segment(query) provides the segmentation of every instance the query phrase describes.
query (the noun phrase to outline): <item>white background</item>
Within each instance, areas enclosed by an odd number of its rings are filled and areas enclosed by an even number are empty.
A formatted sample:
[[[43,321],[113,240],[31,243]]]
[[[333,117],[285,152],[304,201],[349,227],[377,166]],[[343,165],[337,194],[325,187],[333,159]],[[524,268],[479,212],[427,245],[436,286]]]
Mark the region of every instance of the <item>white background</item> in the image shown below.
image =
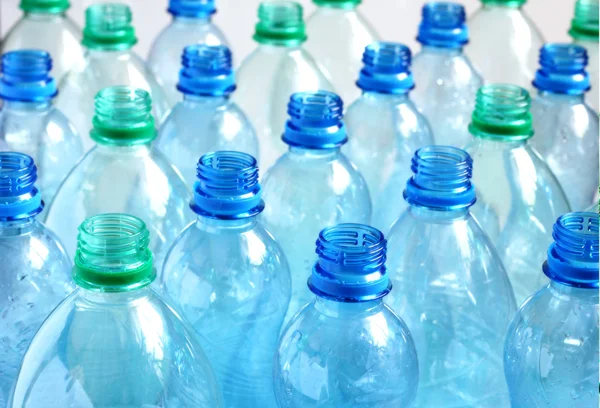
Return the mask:
[[[422,0],[363,0],[360,10],[377,30],[383,40],[402,42],[411,47],[414,52],[418,51],[415,38],[420,18],[420,9],[426,1]],[[214,18],[215,23],[224,31],[232,47],[236,61],[240,61],[255,47],[251,38],[253,32],[259,0],[215,0],[218,11]],[[529,0],[524,9],[534,21],[548,42],[570,42],[567,32],[572,17],[575,0]],[[130,5],[133,11],[133,17],[139,41],[135,49],[141,56],[146,57],[149,48],[155,36],[170,20],[170,16],[166,11],[168,0],[120,0]],[[20,0],[0,0],[0,28],[3,36],[22,14],[18,6]],[[83,10],[91,4],[104,2],[96,0],[71,0],[70,17],[83,26]],[[463,0],[469,16],[480,6],[479,0]],[[298,0],[305,8],[305,16],[309,15],[315,7],[310,0]]]

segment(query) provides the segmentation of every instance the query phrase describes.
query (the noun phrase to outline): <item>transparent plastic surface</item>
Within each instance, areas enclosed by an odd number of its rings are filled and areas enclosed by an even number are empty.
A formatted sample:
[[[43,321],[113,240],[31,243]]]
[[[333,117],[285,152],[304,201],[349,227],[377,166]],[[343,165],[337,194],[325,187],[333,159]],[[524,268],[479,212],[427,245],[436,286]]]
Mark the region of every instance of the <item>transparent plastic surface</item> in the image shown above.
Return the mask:
[[[29,408],[45,406],[49,408],[78,407],[110,408],[159,407],[221,407],[219,391],[209,364],[190,327],[148,287],[128,292],[106,293],[78,289],[58,306],[41,327],[25,356],[10,407]]]
[[[313,58],[300,47],[287,47],[262,44],[243,61],[236,75],[238,87],[232,98],[241,108],[251,121],[259,139],[260,151],[260,159],[259,166],[264,173],[279,157],[287,151],[287,146],[280,140],[282,135],[287,117],[287,105],[292,93],[302,91],[333,90],[332,86],[317,66]]]
[[[161,153],[146,144],[134,146],[112,146],[98,145],[83,158],[69,175],[59,190],[48,212],[46,224],[59,236],[70,254],[75,254],[77,239],[77,227],[85,218],[101,213],[124,213],[134,215],[142,219],[147,225],[150,231],[150,247],[154,255],[156,268],[160,270],[166,253],[178,235],[193,218],[189,210],[190,192],[178,173]]]
[[[414,343],[404,322],[380,299],[371,301],[352,303],[338,302],[318,297],[302,309],[286,328],[281,338],[279,348],[275,358],[274,378],[276,395],[280,407],[334,407],[338,408],[363,407],[410,407],[417,391],[419,371]]]
[[[415,342],[419,359],[420,380],[415,407],[454,407],[491,408],[508,406],[507,388],[502,373],[502,353],[504,333],[516,309],[510,282],[500,259],[492,243],[467,209],[440,211],[411,206],[399,218],[388,235],[388,271],[393,282],[393,289],[388,297],[389,306],[404,318]]]
[[[25,153],[33,158],[39,171],[36,185],[39,187],[46,205],[50,204],[58,188],[69,172],[83,155],[83,146],[80,138],[75,129],[63,114],[47,102],[35,103],[4,101],[0,110],[0,150]]]
[[[599,183],[599,171],[598,159],[599,143],[598,139],[599,135],[598,115],[585,104],[582,96],[575,96],[540,92],[532,101],[531,109],[536,135],[529,141],[546,162],[562,186],[573,210],[584,210],[594,203]]]
[[[2,43],[2,52],[23,49],[41,49],[47,51],[51,54],[53,62],[52,76],[58,81],[74,66],[83,62],[84,52],[81,43],[81,29],[64,13],[60,14],[40,13],[26,13],[8,32]]]
[[[599,336],[598,323],[598,308],[599,300],[597,288],[578,288],[552,282],[540,290],[525,303],[517,313],[508,329],[504,354],[505,373],[511,394],[511,405],[526,408],[549,407],[554,408],[565,407],[594,407],[598,405],[598,340]],[[541,274],[539,266],[535,270]]]
[[[426,145],[433,144],[433,137],[428,122],[419,112],[407,95],[382,94],[371,92],[366,92],[348,108],[344,121],[348,131],[348,143],[342,149],[357,167],[366,180],[373,205],[372,225],[386,233],[406,206],[403,196],[404,186],[411,175],[410,162],[415,150]]]
[[[158,149],[162,151],[170,162],[181,172],[188,186],[192,186],[196,179],[196,164],[201,155],[212,151],[227,150],[241,151],[249,154],[258,159],[258,140],[250,121],[237,105],[228,98],[224,97],[205,97],[185,95],[183,101],[176,104],[161,126],[156,144]]]
[[[412,60],[411,69],[416,85],[415,89],[411,92],[411,96],[417,107],[429,121],[436,144],[464,147],[471,139],[465,131],[470,122],[476,94],[483,81],[474,68],[470,61],[460,49],[442,48],[426,46]]]
[[[569,205],[560,185],[548,166],[526,141],[497,141],[478,138],[474,138],[465,149],[473,159],[473,183],[476,187],[477,201],[472,208],[473,214],[484,230],[495,244],[510,278],[518,305],[547,282],[546,276],[535,273],[545,260],[547,247],[552,241],[552,227],[556,219],[562,214],[569,212]]]
[[[162,88],[156,81],[151,72],[147,69],[143,60],[130,50],[116,51],[87,50],[84,63],[76,66],[67,75],[59,85],[59,93],[56,100],[56,107],[63,112],[75,126],[82,137],[86,151],[90,150],[94,145],[89,133],[92,127],[92,120],[94,113],[94,98],[99,91],[106,87],[118,85],[127,85],[148,91],[152,99],[153,114],[158,125],[170,109]]]
[[[176,87],[179,79],[178,75],[181,67],[180,59],[184,47],[195,43],[211,45],[229,45],[223,34],[208,18],[192,18],[180,16],[173,18],[172,22],[157,36],[150,50],[147,61],[149,68],[163,87],[169,106],[172,107],[182,99],[181,94]]]
[[[306,283],[316,259],[314,241],[324,227],[344,222],[369,223],[371,216],[371,204],[366,182],[346,157],[337,149],[313,150],[290,147],[290,151],[280,158],[264,177],[262,184],[265,209],[261,216],[267,229],[281,246],[288,261],[292,278],[292,295],[285,321],[287,323],[299,309],[313,298]]]
[[[538,64],[538,52],[544,43],[543,38],[533,23],[521,8],[510,5],[492,4],[485,4],[469,18],[468,24],[470,31],[470,41],[466,49],[467,54],[483,78],[488,83],[507,83],[529,88],[534,77]]]
[[[336,91],[340,95],[347,106],[361,95],[360,89],[355,84],[362,66],[362,56],[366,46],[378,40],[378,36],[375,31],[356,8],[348,8],[320,6],[306,22],[308,38],[305,46],[308,52],[313,56],[333,85]]]
[[[23,356],[33,337],[47,316],[74,288],[70,278],[72,264],[55,235],[34,218],[24,220],[0,223],[0,296],[0,356],[0,406],[5,407],[8,402],[11,390],[16,379]]]
[[[598,41],[575,40],[574,43],[584,46],[588,54],[588,64],[586,69],[590,76],[591,88],[586,95],[586,101],[593,110],[597,113],[600,111],[600,96],[599,92],[600,84],[600,70],[599,66],[600,62],[600,45]]]
[[[194,328],[218,379],[226,407],[276,407],[272,377],[273,361],[279,335],[291,294],[291,280],[287,263],[280,247],[254,217],[240,220],[217,220],[200,216],[195,224],[189,226],[180,236],[170,251],[163,270],[162,285],[164,292],[171,298]]]

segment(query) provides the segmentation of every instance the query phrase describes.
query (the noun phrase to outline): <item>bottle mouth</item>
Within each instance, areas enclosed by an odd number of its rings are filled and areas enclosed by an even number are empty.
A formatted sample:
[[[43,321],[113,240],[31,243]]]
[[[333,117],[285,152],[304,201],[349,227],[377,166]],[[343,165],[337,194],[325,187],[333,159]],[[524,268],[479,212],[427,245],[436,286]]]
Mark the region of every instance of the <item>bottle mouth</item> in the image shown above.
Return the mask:
[[[590,89],[590,81],[589,76],[585,69],[588,62],[587,50],[583,47],[575,44],[564,44],[553,43],[545,44],[540,50],[540,54],[539,59],[540,67],[537,71],[533,84],[538,90],[556,93],[574,95],[581,95]]]
[[[549,247],[547,260],[543,266],[544,273],[552,280],[570,286],[585,288],[598,288],[599,276],[599,217],[597,213],[591,212],[576,212],[563,215],[554,223],[553,232],[554,243]]]
[[[0,221],[15,221],[30,218],[35,216],[43,210],[44,206],[40,193],[34,184],[37,180],[37,168],[32,158],[26,154],[15,152],[0,152]]]
[[[578,0],[575,5],[574,16],[571,22],[571,27],[569,31],[569,35],[576,40],[599,42],[599,19],[600,7],[597,0]]]
[[[214,0],[170,0],[167,11],[171,14],[176,17],[203,18],[207,18],[216,13],[216,9]]]
[[[303,9],[301,5],[295,2],[283,1],[264,1],[259,5],[258,14],[258,22],[255,27],[254,40],[260,43],[267,44],[285,46],[295,46],[301,44],[306,40],[305,25],[303,19]]]
[[[185,94],[201,96],[229,96],[236,88],[234,75],[232,67],[232,57],[231,52],[228,47],[220,45],[218,46],[210,46],[202,44],[196,44],[185,47],[182,56],[182,67],[179,74],[179,82],[177,86],[178,90]]]
[[[82,44],[89,49],[104,50],[123,50],[128,49],[137,43],[134,27],[132,25],[132,14],[130,9],[127,5],[118,3],[95,4],[87,8],[85,14],[85,27],[83,31],[83,37]]]
[[[246,153],[231,151],[218,151],[205,154],[200,159],[197,166],[197,180],[194,185],[194,198],[190,205],[191,209],[199,215],[210,218],[231,220],[249,218],[257,215],[264,210],[264,203],[262,199],[262,191],[259,181],[259,173],[256,159]]]
[[[47,101],[53,98],[57,95],[57,87],[55,81],[50,75],[50,71],[52,67],[52,60],[48,52],[40,50],[24,50],[6,52],[2,57],[0,69],[2,76],[0,82],[0,97],[6,100],[26,102],[42,102]]]
[[[466,15],[464,7],[458,3],[442,2],[432,2],[424,5],[422,9],[422,19],[419,28],[417,39],[422,45],[443,48],[449,48],[454,49],[461,48],[468,43],[468,29],[465,23]]]
[[[358,87],[364,91],[370,91],[379,93],[394,94],[405,94],[414,88],[414,82],[413,77],[410,71],[410,66],[412,57],[410,49],[406,46],[399,43],[385,42],[376,42],[367,46],[364,51],[362,59],[363,63],[363,67],[360,72],[358,81],[356,83]]]
[[[378,230],[367,225],[347,223],[329,227],[322,230],[316,243],[316,251],[318,258],[308,282],[309,289],[318,296],[341,302],[358,302],[374,300],[389,294],[392,286],[385,267],[387,244],[383,234]]]
[[[70,5],[69,0],[21,0],[20,5],[21,10],[25,12],[35,12],[55,14],[59,14],[64,12],[69,9]]]

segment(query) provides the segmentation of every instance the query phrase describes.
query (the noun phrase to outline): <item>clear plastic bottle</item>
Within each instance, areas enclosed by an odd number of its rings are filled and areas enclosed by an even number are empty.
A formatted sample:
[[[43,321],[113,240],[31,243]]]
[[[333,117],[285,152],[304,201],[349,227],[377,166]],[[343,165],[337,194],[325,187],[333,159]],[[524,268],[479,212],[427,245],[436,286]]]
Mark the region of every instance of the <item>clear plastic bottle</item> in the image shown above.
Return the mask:
[[[388,235],[388,272],[395,288],[387,300],[390,307],[404,318],[414,338],[419,359],[420,376],[415,408],[445,407],[495,408],[508,406],[508,391],[502,375],[502,351],[505,330],[516,309],[512,288],[501,260],[492,243],[469,211],[476,200],[475,189],[471,183],[472,159],[465,151],[449,146],[427,146],[417,151],[412,160],[413,175],[406,184],[404,196],[410,206],[398,219]]]
[[[173,17],[171,23],[164,29],[160,33],[152,44],[147,61],[150,69],[163,87],[170,106],[174,106],[182,99],[177,87],[179,79],[180,57],[184,47],[194,44],[204,44],[213,46],[222,45],[227,47],[228,43],[223,34],[211,21],[212,15],[216,13],[215,0],[201,0],[197,1],[181,0],[169,0],[168,11]]]
[[[218,387],[211,368],[191,327],[149,286],[156,276],[152,252],[148,249],[150,233],[141,219],[125,214],[100,214],[85,220],[78,228],[78,244],[72,276],[78,288],[57,307],[42,325],[26,353],[18,376],[10,408],[109,407],[183,407],[218,408],[222,406]]]
[[[373,203],[373,226],[387,232],[404,208],[401,187],[410,175],[409,163],[416,149],[433,143],[433,136],[427,120],[419,112],[409,97],[409,92],[415,87],[410,69],[411,57],[410,48],[398,43],[377,42],[366,47],[363,57],[364,66],[356,83],[364,94],[347,109],[344,121],[348,128],[349,141],[343,150],[357,167],[366,180]]]
[[[2,42],[2,52],[24,49],[40,49],[49,52],[54,62],[54,76],[57,82],[75,65],[82,63],[85,54],[81,45],[81,29],[65,14],[70,6],[69,0],[21,0],[20,7],[24,13],[23,17],[9,30]]]
[[[45,202],[50,204],[58,188],[69,172],[83,155],[83,146],[81,140],[74,127],[62,113],[53,106],[53,100],[57,93],[56,82],[50,74],[52,63],[49,53],[39,50],[22,50],[9,52],[3,55],[0,67],[0,97],[2,101],[0,108],[0,150],[11,150],[26,153],[34,159],[39,169],[38,185],[43,192]]]
[[[588,65],[587,70],[590,75],[591,88],[586,98],[586,102],[593,108],[596,113],[600,110],[599,92],[600,84],[599,62],[600,56],[600,49],[599,20],[600,6],[598,0],[577,0],[575,4],[574,16],[571,22],[571,27],[568,34],[573,38],[573,42],[586,48],[588,55]]]
[[[504,365],[513,407],[534,408],[595,407],[599,404],[598,384],[599,338],[598,321],[599,317],[598,268],[599,229],[598,213],[575,212],[563,215],[557,220],[552,233],[554,240],[547,252],[547,260],[543,265],[543,272],[552,281],[526,301],[517,313],[508,329],[504,353]]]
[[[91,137],[98,143],[76,166],[59,189],[48,211],[47,225],[60,236],[70,254],[74,254],[77,242],[74,232],[82,221],[93,215],[108,212],[121,212],[133,214],[146,222],[150,230],[151,246],[156,266],[159,271],[167,251],[179,234],[193,218],[187,210],[191,193],[179,174],[159,151],[153,147],[152,142],[156,135],[150,97],[146,91],[123,86],[103,89],[96,97],[96,113]]]
[[[275,392],[279,407],[330,407],[343,408],[366,407],[411,407],[418,387],[419,371],[415,347],[410,333],[403,320],[382,301],[392,288],[386,269],[386,240],[381,232],[372,227],[359,224],[341,224],[325,228],[319,233],[316,245],[317,259],[308,280],[308,286],[313,293],[312,300],[301,309],[283,332],[275,358],[274,373]]]
[[[526,88],[530,87],[536,71],[538,50],[542,47],[544,40],[532,21],[521,8],[528,0],[480,0],[484,5],[470,17],[468,24],[471,32],[470,39],[466,52],[485,81],[489,83],[512,83]]]
[[[143,61],[132,49],[137,40],[132,22],[131,11],[127,5],[115,3],[113,4],[96,4],[87,8],[85,15],[86,20],[82,44],[86,47],[84,63],[76,65],[65,77],[59,85],[59,94],[57,98],[57,107],[67,115],[82,136],[86,152],[94,146],[94,142],[89,135],[92,127],[92,118],[94,114],[94,97],[101,90],[110,86],[126,85],[146,90],[152,96],[154,116],[158,125],[170,109],[163,90]]]
[[[545,44],[540,51],[540,67],[532,84],[538,91],[537,95],[532,101],[531,110],[536,137],[531,139],[531,145],[540,153],[560,182],[566,194],[572,209],[585,210],[594,202],[599,183],[599,165],[598,161],[599,143],[599,115],[584,102],[584,93],[590,89],[590,79],[585,69],[588,59],[585,48],[576,44]]]
[[[436,144],[463,147],[471,140],[464,130],[469,125],[476,94],[483,82],[463,50],[469,39],[468,29],[465,23],[465,11],[462,5],[455,3],[443,3],[433,2],[423,5],[422,18],[419,28],[417,40],[422,45],[422,49],[413,59],[411,69],[417,86],[411,94],[418,108],[430,122]]]
[[[185,229],[168,253],[161,279],[163,289],[198,333],[200,342],[217,376],[226,407],[263,408],[276,407],[272,377],[273,361],[281,328],[291,295],[291,280],[288,265],[282,250],[257,218],[264,208],[258,176],[257,161],[243,152],[218,151],[205,154],[198,163],[198,180],[195,184],[195,198],[190,208],[199,216],[196,222]]]
[[[549,243],[551,227],[558,216],[570,211],[567,199],[554,174],[528,141],[534,133],[530,111],[530,96],[526,90],[514,85],[493,84],[484,86],[479,90],[469,130],[474,137],[465,149],[474,160],[473,183],[476,187],[478,201],[473,207],[473,214],[495,244],[510,278],[518,306],[545,283],[543,278],[533,273],[543,261],[543,252]]]
[[[292,93],[303,91],[332,90],[333,88],[314,60],[302,47],[306,39],[304,23],[302,17],[302,7],[297,3],[285,1],[265,1],[260,4],[258,12],[259,21],[256,25],[256,31],[253,38],[259,45],[241,64],[237,76],[238,88],[233,98],[247,115],[259,137],[260,153],[259,167],[265,172],[286,150],[286,146],[281,140],[281,132],[285,125],[287,103]]]
[[[32,158],[22,153],[8,152],[0,152],[0,311],[0,406],[6,407],[25,352],[35,333],[48,315],[73,288],[71,284],[70,275],[72,264],[56,236],[36,219],[44,206],[40,192],[35,186],[37,178],[37,169]]]
[[[366,182],[354,165],[341,153],[340,148],[347,140],[345,127],[342,121],[343,104],[340,97],[327,91],[292,94],[288,107],[289,118],[282,139],[289,146],[289,151],[280,158],[266,174],[262,183],[266,207],[262,215],[265,225],[282,247],[289,263],[292,279],[292,295],[285,323],[289,321],[301,306],[309,302],[312,296],[306,285],[306,279],[316,259],[313,246],[314,238],[324,227],[342,222],[368,223],[371,216],[371,202]]]
[[[313,0],[318,9],[307,19],[306,27],[308,35],[306,46],[307,51],[313,56],[333,85],[336,91],[348,105],[360,96],[360,90],[355,86],[356,74],[362,67],[361,58],[365,47],[380,39],[373,27],[368,23],[360,12],[358,7],[362,0]]]
[[[171,111],[161,126],[156,144],[169,160],[173,164],[180,170],[187,184],[192,185],[196,179],[196,163],[199,155],[218,150],[232,150],[244,152],[257,158],[258,152],[258,140],[250,121],[237,105],[229,99],[236,88],[230,50],[224,46],[191,45],[186,47],[181,58],[182,64],[178,89],[183,95],[183,101],[178,102]]]

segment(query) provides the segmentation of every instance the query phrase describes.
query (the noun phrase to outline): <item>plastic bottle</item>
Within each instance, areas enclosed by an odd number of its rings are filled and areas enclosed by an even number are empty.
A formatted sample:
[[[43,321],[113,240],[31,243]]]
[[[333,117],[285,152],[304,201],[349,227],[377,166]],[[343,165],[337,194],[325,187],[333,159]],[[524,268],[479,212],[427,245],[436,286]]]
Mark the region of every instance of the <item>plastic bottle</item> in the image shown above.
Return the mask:
[[[598,114],[584,102],[584,93],[590,89],[590,79],[585,69],[588,59],[585,47],[571,44],[546,44],[540,51],[540,67],[532,84],[538,91],[537,96],[532,100],[531,111],[537,136],[531,139],[531,144],[543,157],[561,184],[573,209],[584,210],[594,203],[599,183],[598,153],[599,149],[599,125]]]
[[[505,330],[516,309],[512,288],[501,260],[490,240],[471,214],[470,209],[476,200],[474,187],[471,183],[472,159],[466,152],[454,147],[437,145],[421,148],[415,153],[411,167],[414,174],[407,182],[404,196],[410,206],[398,219],[388,235],[388,270],[395,289],[387,300],[391,308],[404,318],[415,340],[420,370],[419,389],[414,407],[447,408],[451,407],[494,408],[508,406],[508,393],[502,374],[502,350]]]
[[[32,158],[22,153],[8,152],[0,152],[0,308],[1,312],[0,329],[0,406],[6,407],[24,354],[34,335],[46,317],[72,289],[70,278],[71,263],[57,237],[36,219],[44,206],[40,192],[35,185],[37,178],[37,169]]]
[[[575,212],[561,216],[554,226],[552,235],[554,239],[547,252],[548,257],[543,266],[543,272],[551,281],[526,301],[517,313],[508,329],[504,353],[504,363],[506,379],[510,390],[512,406],[525,408],[542,407],[554,408],[569,407],[593,407],[598,405],[598,337],[598,317],[599,298],[598,259],[599,238],[598,213]]]
[[[259,166],[264,172],[273,164],[278,157],[286,151],[286,146],[281,140],[281,132],[285,125],[287,103],[292,93],[303,91],[332,90],[332,86],[318,67],[315,61],[301,46],[306,40],[305,28],[302,16],[302,7],[297,3],[285,1],[263,1],[258,8],[258,21],[253,39],[258,43],[258,47],[243,61],[238,71],[238,89],[233,98],[248,116],[259,138],[260,149]]]
[[[133,214],[147,222],[152,240],[150,246],[155,258],[155,264],[160,271],[165,255],[177,236],[193,218],[187,211],[191,193],[178,173],[161,153],[151,145],[156,135],[150,97],[146,91],[123,86],[117,86],[101,90],[96,97],[96,112],[91,136],[97,144],[76,166],[59,189],[48,211],[47,225],[56,232],[65,244],[68,252],[74,255],[77,241],[74,232],[79,224],[92,215],[108,212],[121,212]]]
[[[255,157],[258,155],[258,140],[250,121],[237,105],[229,99],[236,88],[230,50],[224,46],[191,45],[186,47],[181,58],[182,64],[178,89],[183,95],[183,101],[177,103],[165,120],[160,129],[156,145],[181,172],[187,184],[192,185],[196,179],[196,163],[199,155],[218,150],[233,150],[245,152]]]
[[[377,41],[379,37],[374,29],[365,19],[359,9],[361,0],[312,0],[317,8],[307,21],[306,26],[308,37],[306,44],[306,49],[316,60],[333,85],[336,91],[348,105],[360,96],[360,90],[355,86],[356,74],[362,67],[361,59],[365,47]]]
[[[0,96],[2,103],[0,110],[0,150],[12,150],[26,153],[34,159],[40,171],[37,184],[43,192],[45,202],[50,204],[59,186],[76,163],[83,155],[83,146],[81,140],[74,127],[62,113],[53,106],[53,100],[57,93],[56,83],[50,72],[52,65],[51,57],[47,52],[39,50],[22,50],[5,53],[1,61]]]
[[[341,224],[326,228],[320,232],[316,245],[317,260],[308,279],[308,286],[314,294],[312,300],[300,310],[283,332],[275,358],[274,373],[275,392],[279,407],[333,407],[340,408],[367,407],[410,407],[414,400],[418,385],[419,370],[415,348],[411,335],[405,324],[382,300],[392,289],[386,270],[386,240],[381,232],[372,227],[359,224]]]
[[[591,88],[587,96],[586,101],[597,113],[600,109],[599,92],[600,85],[599,76],[599,58],[600,60],[599,43],[600,38],[599,31],[599,18],[600,8],[598,0],[577,0],[575,4],[575,9],[573,18],[571,21],[571,27],[568,34],[573,38],[573,42],[586,48],[588,55],[588,65],[587,70],[590,75]]]
[[[292,279],[292,295],[285,323],[289,321],[301,306],[309,302],[312,297],[305,283],[315,260],[313,240],[324,227],[342,222],[353,222],[368,223],[371,216],[371,202],[366,182],[353,164],[340,152],[340,148],[347,140],[345,127],[342,121],[343,104],[340,97],[328,91],[293,93],[288,106],[289,117],[282,139],[289,146],[289,151],[280,158],[266,174],[262,183],[266,207],[262,215],[265,225],[282,247],[289,263]]]
[[[53,59],[54,70],[53,75],[59,82],[67,72],[75,65],[83,63],[84,53],[81,43],[81,29],[68,17],[66,13],[70,6],[69,0],[20,0],[20,7],[24,12],[23,16],[9,31],[2,42],[2,52],[24,49],[41,49],[49,52]]]
[[[211,20],[212,16],[216,11],[214,0],[198,0],[194,1],[184,0],[169,0],[168,11],[173,17],[171,23],[164,29],[160,33],[154,41],[151,47],[148,58],[148,66],[163,87],[170,106],[172,107],[182,99],[177,87],[179,79],[179,72],[180,68],[179,59],[184,47],[193,44],[204,44],[213,46],[222,45],[228,46],[228,43],[220,29],[213,24]]]
[[[525,87],[529,87],[537,69],[537,54],[544,42],[540,33],[531,20],[522,9],[527,0],[480,0],[484,5],[471,16],[468,23],[471,33],[469,46],[465,50],[483,78],[488,83],[510,83]]]
[[[291,294],[291,280],[288,265],[281,249],[257,218],[264,208],[258,176],[257,161],[251,156],[241,152],[219,151],[203,155],[198,163],[198,179],[194,187],[195,197],[190,207],[198,216],[197,222],[187,227],[178,238],[167,256],[162,276],[162,287],[197,332],[202,346],[215,372],[223,393],[224,405],[228,407],[263,408],[276,407],[272,379],[273,361],[280,332]]]
[[[422,46],[421,51],[412,60],[412,72],[417,86],[411,95],[419,109],[429,121],[436,144],[463,147],[471,140],[464,131],[469,124],[477,90],[484,83],[463,50],[469,39],[468,29],[465,23],[465,8],[457,3],[432,2],[424,5],[422,11],[422,18],[419,28],[417,40]]]
[[[510,278],[518,306],[545,283],[539,275],[532,273],[543,261],[543,248],[549,244],[549,233],[556,218],[561,214],[570,211],[566,197],[554,174],[528,141],[534,133],[530,111],[530,97],[526,90],[515,85],[494,84],[484,86],[479,89],[469,131],[474,137],[465,149],[473,159],[473,183],[476,187],[478,201],[473,207],[473,214],[496,246]]]
[[[93,101],[96,94],[101,90],[110,86],[125,85],[143,89],[149,92],[153,101],[153,113],[158,125],[170,108],[163,91],[141,58],[131,50],[137,41],[130,8],[124,4],[96,4],[86,8],[84,33],[82,43],[86,49],[84,62],[74,67],[60,84],[57,105],[73,123],[83,138],[85,150],[89,150],[95,145],[89,134],[92,127],[92,118],[94,114]]]
[[[14,408],[55,407],[188,407],[208,408],[221,407],[220,393],[211,368],[190,326],[149,287],[156,276],[152,253],[149,249],[150,233],[141,219],[125,214],[100,214],[87,219],[79,226],[78,245],[72,277],[78,288],[57,307],[43,324],[33,340],[23,360],[10,407]]]
[[[363,92],[362,96],[349,107],[344,120],[350,136],[349,141],[343,150],[357,167],[366,180],[373,203],[373,225],[386,233],[402,211],[403,201],[401,188],[410,174],[408,163],[416,149],[433,143],[433,136],[427,119],[421,115],[409,97],[409,93],[415,86],[410,68],[411,58],[410,48],[398,43],[379,42],[366,47],[363,57],[364,66],[360,73],[357,85]]]

